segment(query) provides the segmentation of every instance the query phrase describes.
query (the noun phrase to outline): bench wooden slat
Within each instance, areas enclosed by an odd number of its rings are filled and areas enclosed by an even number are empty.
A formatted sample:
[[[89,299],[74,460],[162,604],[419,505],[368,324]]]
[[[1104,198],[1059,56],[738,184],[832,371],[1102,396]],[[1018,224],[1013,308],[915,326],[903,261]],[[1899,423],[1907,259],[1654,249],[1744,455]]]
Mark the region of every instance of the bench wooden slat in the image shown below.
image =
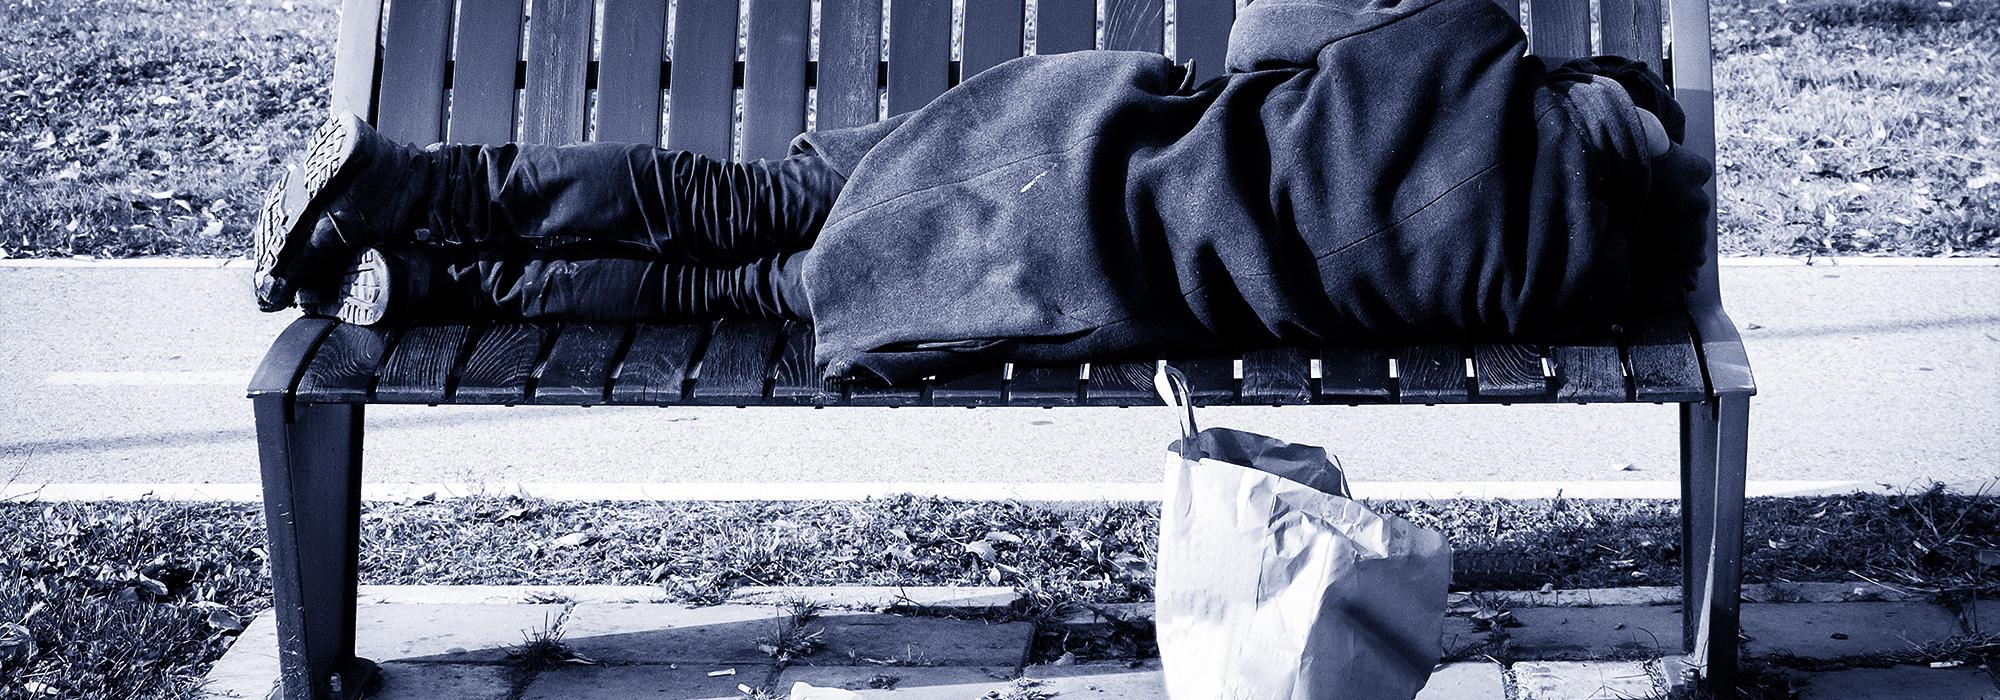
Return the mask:
[[[376,124],[379,131],[389,138],[406,142],[425,144],[439,140],[442,130],[445,64],[449,45],[447,35],[453,3],[449,0],[399,0],[390,9],[386,32],[387,43],[383,53]]]
[[[1608,335],[1579,343],[1552,346],[1549,351],[1558,401],[1565,402],[1620,402],[1628,400],[1628,392],[1621,359],[1615,339]]]
[[[1558,61],[1590,55],[1590,17],[1589,0],[1529,0],[1528,29],[1531,53]]]
[[[811,324],[791,321],[785,324],[785,341],[772,370],[771,403],[790,405],[831,405],[841,402],[840,387],[825,381],[813,355],[815,339]]]
[[[1545,396],[1549,389],[1549,383],[1543,372],[1542,351],[1541,346],[1518,344],[1482,344],[1474,347],[1475,384],[1478,395],[1485,400],[1504,401],[1526,399]]]
[[[815,128],[824,130],[871,123],[877,120],[880,99],[879,70],[881,55],[881,0],[822,0],[818,70],[816,86],[816,115]]]
[[[661,78],[667,19],[667,3],[660,0],[605,0],[597,84],[594,141],[657,144],[661,142]]]
[[[1236,403],[1239,389],[1234,360],[1221,358],[1169,359],[1169,364],[1182,372],[1189,382],[1191,395],[1198,406],[1221,405],[1232,405]],[[1152,387],[1152,377],[1148,375],[1146,387]]]
[[[1175,33],[1176,39],[1175,60],[1183,63],[1193,60],[1198,82],[1223,74],[1227,38],[1235,16],[1235,0],[1177,0]]]
[[[1302,348],[1287,347],[1258,350],[1244,353],[1242,395],[1244,404],[1264,404],[1279,405],[1312,403],[1312,393],[1310,371],[1310,359]]]
[[[486,327],[480,334],[460,373],[460,379],[452,397],[455,403],[514,404],[526,400],[528,384],[541,357],[549,329],[532,323],[498,323]]]
[[[670,80],[667,147],[692,151],[720,160],[730,159],[732,152],[737,15],[737,3],[710,1],[678,3],[673,40],[673,60]]]
[[[376,400],[403,403],[441,403],[447,401],[452,373],[470,335],[470,326],[462,324],[415,325],[405,331],[379,372],[375,394]]]
[[[785,340],[784,322],[764,320],[722,319],[716,322],[709,342],[703,352],[689,396],[693,403],[719,405],[751,405],[760,403],[765,393],[768,374],[773,358]]]
[[[377,2],[359,0],[344,3],[334,48],[334,61],[329,98],[330,109],[335,113],[354,113],[371,122],[376,118],[375,107],[378,84],[376,68],[381,51],[380,38],[384,6]]]
[[[1085,383],[1084,404],[1096,406],[1128,406],[1161,405],[1154,387],[1154,376],[1157,370],[1157,362],[1119,362],[1115,363],[1093,363],[1090,367],[1090,377]]]
[[[1398,395],[1400,403],[1461,403],[1469,400],[1465,367],[1465,347],[1454,344],[1417,344],[1404,347],[1398,354]]]
[[[1111,50],[1131,50],[1158,53],[1163,50],[1164,22],[1164,0],[1105,0],[1104,37],[1105,48]]]
[[[857,406],[896,407],[925,405],[924,388],[920,386],[886,386],[863,383],[855,383],[846,387],[845,399],[848,405]]]
[[[545,404],[594,405],[607,401],[611,374],[619,354],[629,343],[630,327],[623,324],[595,323],[571,323],[563,326],[554,340],[547,357],[536,371],[531,403]]]
[[[1012,368],[1012,375],[1005,385],[1005,404],[1019,406],[1066,406],[1075,405],[1079,402],[1082,390],[1081,367],[1077,365],[1055,366],[1034,366],[1015,364]]]
[[[380,361],[389,351],[392,335],[389,329],[338,323],[320,344],[314,356],[304,369],[297,386],[297,393],[318,402],[366,402]]]
[[[805,129],[806,102],[805,73],[809,52],[810,0],[750,0],[746,54],[742,158],[746,160],[782,158],[787,155],[791,139]]]
[[[594,6],[592,0],[535,0],[533,14],[528,21],[528,44],[522,126],[523,141],[529,143],[569,144],[584,140],[586,133],[586,79],[591,53]]]
[[[1700,401],[1707,395],[1706,383],[1703,378],[1690,324],[1684,315],[1674,314],[1647,319],[1628,325],[1624,337],[1635,401],[1668,402]]]
[[[1661,71],[1662,61],[1663,27],[1659,0],[1600,0],[1600,35],[1603,53],[1623,56],[1647,62],[1657,72]]]
[[[1096,45],[1096,0],[1039,0],[1036,27],[1035,54],[1048,55],[1093,49]]]
[[[952,19],[952,0],[899,0],[890,4],[890,35],[887,98],[887,111],[891,116],[914,110],[925,105],[948,88],[950,80],[950,39]]]
[[[519,59],[523,15],[522,0],[488,0],[465,3],[459,8],[455,57],[453,64],[447,140],[459,143],[499,144],[513,140],[516,97],[516,70]]]
[[[961,70],[963,77],[968,78],[1007,60],[1020,57],[1024,47],[1024,2],[1020,0],[965,0],[964,34],[962,51]]]
[[[997,365],[952,378],[933,382],[931,388],[931,404],[939,406],[995,406],[1001,404],[1004,384],[1003,368]]]
[[[696,363],[697,354],[708,337],[709,323],[691,324],[640,324],[621,364],[613,371],[611,396],[614,403],[663,405],[682,403],[688,375]]]
[[[1390,354],[1387,349],[1376,347],[1329,347],[1320,349],[1321,373],[1319,396],[1322,403],[1376,403],[1389,401],[1393,395],[1393,382],[1389,373]]]

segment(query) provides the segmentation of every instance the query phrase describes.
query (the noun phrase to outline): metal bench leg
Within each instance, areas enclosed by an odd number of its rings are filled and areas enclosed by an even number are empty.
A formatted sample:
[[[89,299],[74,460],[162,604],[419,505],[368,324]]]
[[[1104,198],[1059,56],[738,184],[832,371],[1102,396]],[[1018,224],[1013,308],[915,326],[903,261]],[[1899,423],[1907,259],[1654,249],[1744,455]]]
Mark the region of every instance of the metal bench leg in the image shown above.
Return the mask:
[[[296,403],[289,406],[281,394],[254,398],[273,585],[274,616],[280,643],[279,653],[285,700],[323,700],[336,697],[359,697],[374,680],[374,664],[354,657],[363,409],[361,405]]]
[[[1683,586],[1684,644],[1702,667],[1711,691],[1720,696],[1732,696],[1736,682],[1739,641],[1741,560],[1747,456],[1748,394],[1727,394],[1701,404],[1682,405],[1683,489]]]

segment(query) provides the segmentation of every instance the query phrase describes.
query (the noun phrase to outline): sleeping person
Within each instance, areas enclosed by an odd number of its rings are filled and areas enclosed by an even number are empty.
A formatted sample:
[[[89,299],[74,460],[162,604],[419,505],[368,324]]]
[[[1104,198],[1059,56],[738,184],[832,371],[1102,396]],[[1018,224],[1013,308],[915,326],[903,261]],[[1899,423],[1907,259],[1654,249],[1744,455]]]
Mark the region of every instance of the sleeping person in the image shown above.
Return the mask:
[[[645,144],[415,146],[387,140],[354,115],[335,115],[268,196],[255,232],[257,301],[268,312],[294,305],[359,324],[401,319],[493,318],[628,321],[748,317],[810,320],[826,376],[902,384],[998,362],[1057,363],[1230,353],[1281,344],[1314,345],[1385,339],[1554,337],[1680,304],[1705,256],[1710,164],[1681,145],[1684,118],[1662,81],[1643,64],[1608,56],[1549,65],[1529,54],[1519,25],[1489,0],[1297,0],[1250,4],[1232,27],[1225,74],[1194,86],[1186,69],[1155,53],[1096,51],[1018,58],[971,77],[920,109],[869,125],[800,134],[788,159],[731,163]]]

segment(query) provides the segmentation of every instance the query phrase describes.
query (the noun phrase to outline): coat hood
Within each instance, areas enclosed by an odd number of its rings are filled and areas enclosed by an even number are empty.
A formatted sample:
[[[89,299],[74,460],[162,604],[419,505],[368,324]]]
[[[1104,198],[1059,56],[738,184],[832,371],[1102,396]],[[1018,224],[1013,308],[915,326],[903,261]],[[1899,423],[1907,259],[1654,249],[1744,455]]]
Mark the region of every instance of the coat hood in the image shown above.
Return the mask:
[[[1313,65],[1319,52],[1326,46],[1342,39],[1377,28],[1435,4],[1439,0],[1258,0],[1243,10],[1231,28],[1226,56],[1226,69],[1232,73]]]

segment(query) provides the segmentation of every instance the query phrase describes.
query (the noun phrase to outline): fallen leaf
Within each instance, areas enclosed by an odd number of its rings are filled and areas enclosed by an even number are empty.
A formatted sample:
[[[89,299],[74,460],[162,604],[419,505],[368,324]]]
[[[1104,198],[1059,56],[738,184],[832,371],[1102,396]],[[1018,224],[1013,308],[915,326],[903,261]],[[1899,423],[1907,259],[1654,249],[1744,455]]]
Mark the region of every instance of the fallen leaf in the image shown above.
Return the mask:
[[[55,135],[51,132],[45,132],[30,146],[34,150],[44,150],[53,146],[56,141]]]
[[[581,546],[592,542],[595,538],[591,535],[587,533],[572,533],[555,539],[550,542],[551,546],[560,548],[575,547]]]
[[[165,95],[161,95],[152,99],[151,104],[158,106],[170,106],[180,104],[179,100],[173,97]]]
[[[990,531],[984,535],[984,539],[989,542],[1005,542],[1013,544],[1019,544],[1025,540],[1018,535],[1009,532],[1001,531]]]
[[[987,561],[992,561],[995,557],[997,553],[994,547],[991,543],[983,541],[976,541],[963,546],[967,551],[973,553],[981,559]]]
[[[231,611],[217,608],[211,610],[207,620],[210,626],[218,630],[240,632],[246,628],[243,621]]]

